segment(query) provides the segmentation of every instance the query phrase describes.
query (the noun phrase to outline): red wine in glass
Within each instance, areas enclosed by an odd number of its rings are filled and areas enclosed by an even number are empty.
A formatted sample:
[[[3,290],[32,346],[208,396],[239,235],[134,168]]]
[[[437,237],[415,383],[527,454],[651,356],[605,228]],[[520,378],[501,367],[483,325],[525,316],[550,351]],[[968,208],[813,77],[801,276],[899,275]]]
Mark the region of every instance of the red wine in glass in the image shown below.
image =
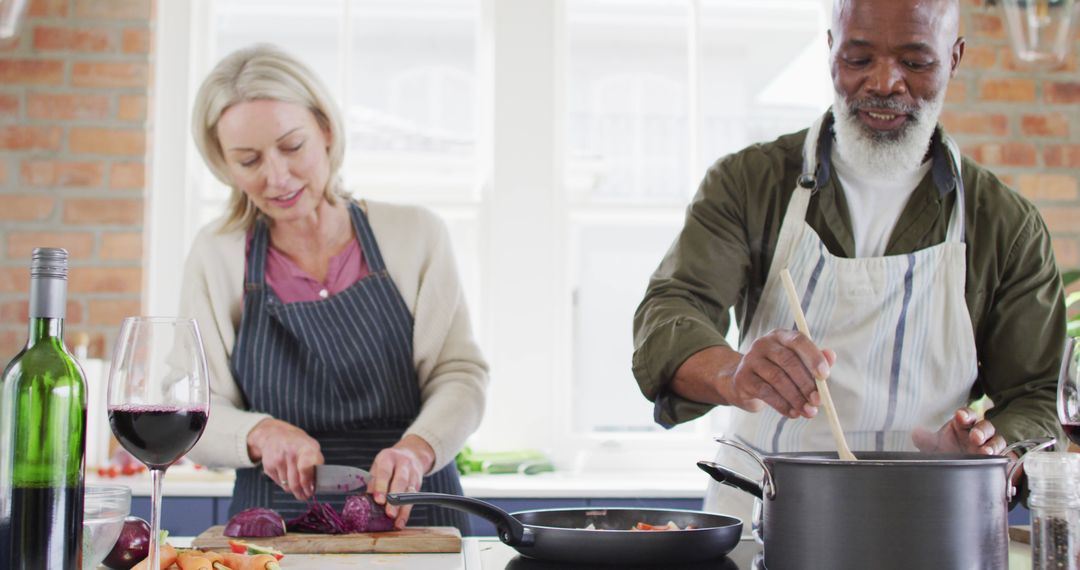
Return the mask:
[[[1080,446],[1080,424],[1069,424],[1061,424],[1064,432],[1067,437],[1076,445]]]
[[[120,405],[109,409],[109,418],[113,433],[126,450],[152,469],[164,469],[171,465],[187,453],[199,439],[207,422],[207,410],[200,408],[183,408],[171,406]]]
[[[186,454],[197,442],[206,426],[209,408],[209,380],[204,351],[196,320],[184,317],[132,317],[124,320],[115,347],[109,373],[108,410],[112,431],[124,448],[149,467],[151,480],[151,537],[148,555],[150,569],[160,567],[159,541],[162,479],[167,468]]]

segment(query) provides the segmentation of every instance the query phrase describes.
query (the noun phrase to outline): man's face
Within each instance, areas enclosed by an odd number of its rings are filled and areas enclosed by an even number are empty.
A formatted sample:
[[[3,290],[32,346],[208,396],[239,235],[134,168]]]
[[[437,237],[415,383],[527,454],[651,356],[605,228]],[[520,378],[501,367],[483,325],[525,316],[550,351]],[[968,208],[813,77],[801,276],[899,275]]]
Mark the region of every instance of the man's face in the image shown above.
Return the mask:
[[[963,52],[963,40],[958,38],[958,8],[955,0],[837,0],[830,38],[832,76],[835,89],[869,137],[881,141],[898,141],[914,123],[929,119],[936,122],[937,117],[920,117],[924,104],[943,97],[948,81],[955,73]]]

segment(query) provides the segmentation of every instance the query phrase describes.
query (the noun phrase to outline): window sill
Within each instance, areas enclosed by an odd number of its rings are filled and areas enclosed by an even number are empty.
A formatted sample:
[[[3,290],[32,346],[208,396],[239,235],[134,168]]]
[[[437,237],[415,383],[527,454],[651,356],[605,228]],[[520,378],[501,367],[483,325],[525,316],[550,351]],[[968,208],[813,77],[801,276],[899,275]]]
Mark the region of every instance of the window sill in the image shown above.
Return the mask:
[[[466,496],[489,498],[702,498],[708,482],[707,475],[688,469],[665,471],[593,472],[582,473],[566,472],[543,473],[535,475],[469,475],[461,478]],[[228,471],[181,471],[166,473],[163,483],[163,496],[176,497],[231,497],[233,488],[233,474]],[[86,477],[86,485],[119,485],[131,487],[133,496],[150,496],[150,482],[147,474],[109,478],[93,474]]]

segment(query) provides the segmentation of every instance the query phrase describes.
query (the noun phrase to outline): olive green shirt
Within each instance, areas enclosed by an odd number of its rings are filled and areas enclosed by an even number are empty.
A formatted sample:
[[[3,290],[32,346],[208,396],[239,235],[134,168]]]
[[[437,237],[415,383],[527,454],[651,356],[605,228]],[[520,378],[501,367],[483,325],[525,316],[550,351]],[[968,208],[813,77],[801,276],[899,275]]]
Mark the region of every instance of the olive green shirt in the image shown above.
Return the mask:
[[[646,295],[635,313],[633,370],[643,394],[655,403],[655,420],[666,428],[706,414],[714,406],[684,399],[667,388],[676,371],[688,357],[710,346],[724,346],[732,306],[741,331],[747,331],[764,288],[784,214],[802,171],[802,153],[806,130],[720,158],[708,171],[687,211],[685,226],[651,278]],[[974,331],[979,373],[971,391],[972,401],[986,394],[995,404],[987,416],[1009,443],[1028,438],[1060,434],[1055,411],[1056,382],[1065,336],[1065,310],[1061,280],[1052,252],[1050,235],[1036,208],[966,156],[960,169],[965,193],[966,288],[965,296]],[[934,165],[909,198],[888,241],[886,255],[904,254],[943,243],[956,197],[956,182],[939,126],[929,152]],[[806,220],[834,256],[854,257],[855,245],[843,191],[829,171],[832,134],[827,122],[819,142],[817,188],[810,200]]]

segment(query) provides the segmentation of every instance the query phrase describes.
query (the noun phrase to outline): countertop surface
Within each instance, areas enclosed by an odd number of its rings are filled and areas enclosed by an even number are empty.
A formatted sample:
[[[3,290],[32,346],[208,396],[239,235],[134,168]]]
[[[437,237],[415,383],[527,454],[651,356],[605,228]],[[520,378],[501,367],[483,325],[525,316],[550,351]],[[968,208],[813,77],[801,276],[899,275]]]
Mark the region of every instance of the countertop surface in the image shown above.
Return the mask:
[[[555,498],[702,498],[709,479],[704,473],[695,469],[675,471],[594,472],[586,473],[558,472],[530,475],[470,475],[461,478],[466,496],[490,498],[532,498],[536,499]],[[163,483],[163,496],[188,497],[231,497],[233,488],[233,471],[196,470],[188,468],[167,471]],[[87,484],[123,485],[131,488],[134,496],[150,496],[150,479],[145,473],[136,476],[102,477],[94,473],[88,473]]]
[[[346,569],[415,570],[611,570],[611,566],[596,566],[546,563],[521,557],[511,548],[492,538],[465,538],[463,542],[463,552],[453,554],[362,554],[340,555],[288,555],[282,561],[282,569],[287,570],[327,570]],[[759,561],[760,546],[752,540],[744,539],[729,556],[720,561],[692,565],[652,567],[647,566],[635,567],[639,570],[754,570],[762,568]],[[1009,570],[1031,570],[1031,549],[1026,543],[1010,542]],[[176,538],[170,542],[179,546],[190,544],[190,538]]]

